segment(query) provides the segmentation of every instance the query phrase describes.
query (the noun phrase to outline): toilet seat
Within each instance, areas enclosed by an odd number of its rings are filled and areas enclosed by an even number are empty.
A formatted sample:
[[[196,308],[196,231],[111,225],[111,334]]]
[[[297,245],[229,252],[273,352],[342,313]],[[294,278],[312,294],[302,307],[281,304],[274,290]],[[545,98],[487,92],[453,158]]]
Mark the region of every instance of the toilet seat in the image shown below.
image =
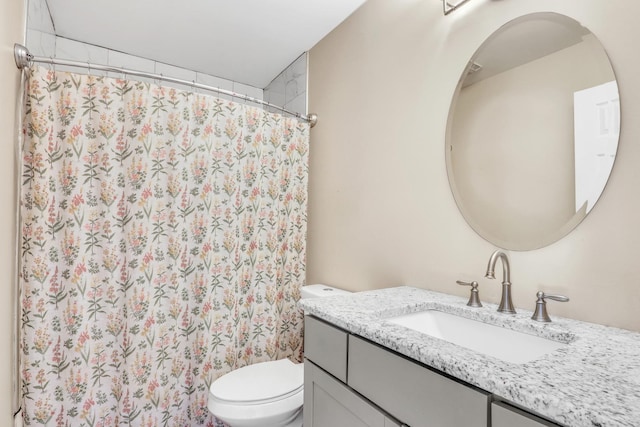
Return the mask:
[[[240,368],[218,378],[210,387],[210,394],[218,400],[224,402],[238,404],[259,404],[282,400],[299,392],[303,387],[303,372],[302,365],[296,365],[288,359],[259,363]]]
[[[264,425],[278,425],[276,421],[294,418],[301,409],[303,402],[303,364],[295,364],[286,358],[278,361],[264,362],[244,367],[231,372],[217,379],[211,386],[207,405],[210,411],[220,419],[231,425],[260,425],[252,423],[259,421]]]

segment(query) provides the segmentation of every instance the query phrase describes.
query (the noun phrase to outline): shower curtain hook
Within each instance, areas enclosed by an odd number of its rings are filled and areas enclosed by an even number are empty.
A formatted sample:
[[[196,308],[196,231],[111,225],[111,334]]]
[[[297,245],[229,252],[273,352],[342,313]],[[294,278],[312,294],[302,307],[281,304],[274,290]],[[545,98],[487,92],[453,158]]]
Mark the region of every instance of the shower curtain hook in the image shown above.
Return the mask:
[[[91,76],[91,65],[89,60],[87,60],[88,74],[88,76]]]
[[[195,80],[192,80],[192,91],[194,94],[198,94],[197,89],[195,85]]]

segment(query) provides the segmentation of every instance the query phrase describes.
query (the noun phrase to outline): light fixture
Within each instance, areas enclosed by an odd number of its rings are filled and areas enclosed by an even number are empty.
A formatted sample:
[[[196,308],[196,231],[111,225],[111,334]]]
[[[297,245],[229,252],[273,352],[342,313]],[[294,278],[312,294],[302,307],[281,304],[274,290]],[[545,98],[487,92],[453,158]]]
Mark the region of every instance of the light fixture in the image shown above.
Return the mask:
[[[445,16],[455,10],[463,4],[467,2],[469,0],[442,0],[443,2],[443,10]]]

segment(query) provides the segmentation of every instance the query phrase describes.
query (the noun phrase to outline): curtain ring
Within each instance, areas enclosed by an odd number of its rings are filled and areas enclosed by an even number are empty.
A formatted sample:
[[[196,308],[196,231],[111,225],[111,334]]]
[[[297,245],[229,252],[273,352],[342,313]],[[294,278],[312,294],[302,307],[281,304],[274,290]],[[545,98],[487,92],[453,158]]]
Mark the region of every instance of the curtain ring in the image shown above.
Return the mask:
[[[195,80],[192,80],[192,92],[195,94],[197,94],[197,89],[195,85]]]
[[[88,72],[88,76],[91,76],[91,67],[89,59],[87,62]]]

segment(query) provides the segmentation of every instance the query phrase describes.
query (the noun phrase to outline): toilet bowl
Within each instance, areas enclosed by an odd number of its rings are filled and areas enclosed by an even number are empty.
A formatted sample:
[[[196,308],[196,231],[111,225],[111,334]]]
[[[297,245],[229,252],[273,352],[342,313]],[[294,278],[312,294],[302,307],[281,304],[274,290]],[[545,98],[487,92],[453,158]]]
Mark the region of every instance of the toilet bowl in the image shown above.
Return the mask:
[[[258,363],[240,368],[224,375],[213,382],[210,388],[207,407],[214,416],[231,427],[302,427],[303,385],[304,379],[303,364],[296,364],[287,359]],[[313,298],[350,293],[339,289],[321,285],[312,285],[301,288],[301,298]]]

